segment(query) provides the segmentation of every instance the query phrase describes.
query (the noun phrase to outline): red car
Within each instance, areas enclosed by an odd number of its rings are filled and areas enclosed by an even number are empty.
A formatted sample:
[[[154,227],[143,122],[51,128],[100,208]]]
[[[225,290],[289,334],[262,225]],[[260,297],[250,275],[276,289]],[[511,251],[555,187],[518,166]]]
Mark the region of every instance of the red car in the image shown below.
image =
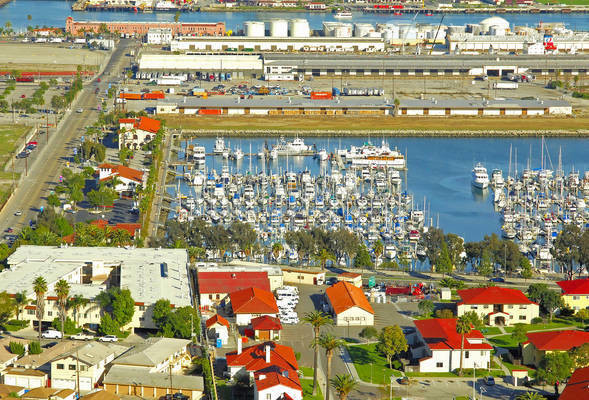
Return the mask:
[[[28,145],[32,145],[37,146],[38,144],[39,143],[35,141],[31,141],[26,144]]]
[[[26,98],[26,96],[27,95],[23,94],[22,93],[21,98]]]

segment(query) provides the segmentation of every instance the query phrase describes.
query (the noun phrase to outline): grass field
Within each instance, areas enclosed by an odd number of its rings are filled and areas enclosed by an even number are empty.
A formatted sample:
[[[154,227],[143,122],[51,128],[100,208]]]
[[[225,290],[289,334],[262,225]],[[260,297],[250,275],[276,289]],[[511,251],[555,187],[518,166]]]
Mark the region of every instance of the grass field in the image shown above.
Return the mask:
[[[313,388],[313,380],[311,379],[301,379],[300,381],[303,389],[303,400],[323,400],[323,396],[320,387],[318,387],[317,395],[313,396],[312,394]]]
[[[400,371],[390,369],[385,358],[376,351],[376,343],[353,346],[348,346],[347,349],[354,363],[354,365],[361,380],[378,384],[389,383],[391,374],[397,377],[402,376]]]
[[[3,169],[6,163],[10,158],[17,148],[18,145],[23,144],[22,138],[26,131],[31,128],[21,125],[0,125],[0,168]]]
[[[433,135],[437,131],[448,131],[458,133],[466,131],[477,131],[483,134],[491,129],[496,132],[505,131],[564,130],[569,131],[586,130],[589,125],[589,117],[566,118],[550,117],[524,118],[511,117],[491,118],[482,118],[454,117],[450,118],[414,117],[398,117],[336,116],[233,116],[229,117],[207,116],[165,116],[167,127],[179,129],[210,131],[210,135],[216,135],[215,130],[231,130],[240,131],[263,130],[265,135],[271,134],[274,130],[278,136],[285,131],[307,131],[306,135],[315,131],[319,134],[325,131],[356,131],[362,135],[361,131],[399,131],[387,133],[401,135],[408,131],[431,131]]]

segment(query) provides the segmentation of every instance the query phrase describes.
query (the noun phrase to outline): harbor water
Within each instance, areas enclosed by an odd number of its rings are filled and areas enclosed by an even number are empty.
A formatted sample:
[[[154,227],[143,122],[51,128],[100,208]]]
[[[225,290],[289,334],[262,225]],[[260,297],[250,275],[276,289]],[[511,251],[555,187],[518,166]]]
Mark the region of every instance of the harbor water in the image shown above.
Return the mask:
[[[402,189],[413,194],[414,207],[423,210],[425,201],[426,224],[432,223],[448,232],[456,233],[469,241],[481,240],[485,235],[493,233],[501,234],[501,216],[494,211],[492,189],[482,191],[471,187],[471,170],[476,163],[482,162],[489,172],[494,169],[502,169],[506,177],[508,172],[510,145],[512,149],[512,175],[516,169],[519,173],[529,165],[532,169],[541,167],[541,138],[385,138],[391,148],[397,147],[407,158],[407,172],[400,172],[403,179]],[[276,139],[260,138],[226,138],[226,144],[233,150],[239,148],[246,154],[241,160],[233,161],[210,155],[206,157],[206,172],[215,170],[219,175],[224,165],[228,165],[230,173],[257,174],[264,171],[268,174],[282,174],[288,171],[297,173],[307,170],[314,176],[330,173],[331,165],[327,167],[311,156],[288,157],[282,156],[275,160],[261,161],[256,154],[266,146],[270,147],[276,143]],[[580,171],[581,175],[589,168],[589,141],[581,138],[545,138],[544,168],[557,170],[559,150],[562,155],[562,166],[567,175],[571,170]],[[325,149],[329,152],[335,152],[339,149],[349,149],[352,145],[359,146],[368,141],[379,146],[383,138],[326,138],[310,137],[304,138],[306,144],[316,146],[317,150]],[[188,141],[188,144],[197,144],[205,147],[208,155],[213,152],[215,137]],[[178,167],[178,183],[183,194],[190,195],[193,191],[182,178],[183,167]],[[176,188],[168,187],[171,196],[176,196]],[[184,153],[180,151],[179,158],[184,158]]]
[[[3,26],[9,20],[16,31],[25,31],[27,26],[64,26],[66,17],[71,16],[77,20],[124,21],[174,21],[174,12],[135,13],[129,12],[105,12],[93,11],[75,12],[71,10],[73,2],[60,0],[14,0],[0,8],[0,21]],[[227,29],[232,30],[243,29],[244,22],[252,20],[267,21],[276,18],[303,18],[308,19],[311,29],[321,29],[323,21],[337,21],[332,13],[302,12],[267,12],[201,12],[183,13],[180,18],[180,22],[225,22]],[[501,17],[506,19],[513,25],[523,25],[534,26],[541,22],[558,22],[563,23],[570,29],[582,31],[589,31],[589,19],[587,14],[501,14]],[[354,12],[351,22],[370,23],[374,24],[381,23],[411,23],[414,15],[393,16],[389,14],[364,14],[360,12]],[[444,25],[464,25],[468,23],[476,23],[492,15],[486,14],[447,14],[444,19]],[[420,14],[414,19],[418,23],[439,24],[441,15],[427,16]],[[32,19],[28,20],[30,14]]]

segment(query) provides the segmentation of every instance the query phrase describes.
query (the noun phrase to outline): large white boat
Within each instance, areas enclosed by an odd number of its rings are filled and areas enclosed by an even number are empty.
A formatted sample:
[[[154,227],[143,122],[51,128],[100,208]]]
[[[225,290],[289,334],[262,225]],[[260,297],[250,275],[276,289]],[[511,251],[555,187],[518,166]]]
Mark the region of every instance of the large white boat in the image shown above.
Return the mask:
[[[222,155],[226,149],[226,147],[224,139],[221,137],[216,138],[216,139],[213,151],[214,154],[218,155]]]
[[[381,146],[376,146],[368,142],[363,144],[362,146],[353,146],[348,150],[338,150],[338,155],[351,163],[353,167],[361,168],[362,167],[403,169],[406,165],[406,161],[404,155],[399,152],[397,148],[391,149],[387,143],[383,141]]]
[[[194,161],[197,168],[202,168],[205,166],[206,160],[206,151],[204,146],[195,146],[193,152],[194,150],[193,157]]]
[[[307,155],[313,153],[313,145],[305,145],[303,138],[296,138],[291,142],[287,142],[282,136],[278,144],[274,145],[272,149],[276,151],[277,155]]]
[[[477,163],[472,171],[472,185],[477,188],[482,189],[486,189],[489,184],[489,179],[488,175],[487,170],[481,163]]]
[[[334,18],[341,19],[351,19],[353,16],[351,12],[347,11],[338,11],[334,16]]]
[[[163,1],[158,1],[155,5],[154,9],[160,11],[166,11],[177,10],[179,7],[175,4],[173,2]]]

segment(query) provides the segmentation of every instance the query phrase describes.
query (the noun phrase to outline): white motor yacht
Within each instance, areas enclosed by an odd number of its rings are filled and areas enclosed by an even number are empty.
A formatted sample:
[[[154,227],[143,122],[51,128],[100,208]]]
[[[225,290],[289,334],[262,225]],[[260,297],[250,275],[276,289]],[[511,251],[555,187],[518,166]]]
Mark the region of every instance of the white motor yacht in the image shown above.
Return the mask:
[[[224,139],[221,137],[216,138],[216,139],[213,151],[214,154],[219,155],[223,154],[226,149],[226,147]]]
[[[489,179],[488,175],[487,170],[481,163],[477,163],[472,171],[472,185],[477,188],[484,189],[488,188],[489,183]]]

